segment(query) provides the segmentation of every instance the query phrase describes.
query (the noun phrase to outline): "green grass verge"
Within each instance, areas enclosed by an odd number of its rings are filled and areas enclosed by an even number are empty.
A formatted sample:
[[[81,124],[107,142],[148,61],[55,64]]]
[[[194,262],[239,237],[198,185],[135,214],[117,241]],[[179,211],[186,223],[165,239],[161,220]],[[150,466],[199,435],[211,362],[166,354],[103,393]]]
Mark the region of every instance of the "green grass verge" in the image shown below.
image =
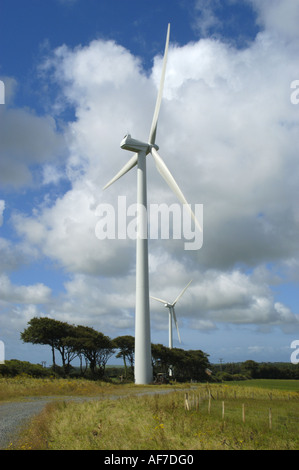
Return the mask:
[[[23,435],[15,448],[22,449],[73,450],[292,450],[299,450],[298,424],[299,420],[299,395],[295,392],[270,388],[223,385],[200,385],[189,391],[189,410],[185,406],[185,393],[180,391],[157,395],[133,396],[115,400],[105,399],[80,403],[70,402],[60,402],[49,406],[34,420]],[[208,395],[209,389],[213,398],[209,401]]]
[[[260,388],[278,390],[290,391],[299,392],[299,380],[287,380],[267,379],[255,379],[253,380],[249,380],[237,382],[228,382],[235,386]]]

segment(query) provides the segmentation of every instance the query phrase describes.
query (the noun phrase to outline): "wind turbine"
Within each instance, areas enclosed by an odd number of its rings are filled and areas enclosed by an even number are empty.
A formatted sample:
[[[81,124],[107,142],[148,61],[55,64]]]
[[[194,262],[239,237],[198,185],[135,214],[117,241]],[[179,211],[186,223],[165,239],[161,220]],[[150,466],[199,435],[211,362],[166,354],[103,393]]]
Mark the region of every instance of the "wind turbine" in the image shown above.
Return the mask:
[[[181,344],[181,340],[178,326],[177,319],[175,313],[175,308],[174,308],[177,302],[182,296],[190,284],[191,284],[192,280],[187,284],[187,285],[181,292],[174,301],[173,303],[169,303],[169,302],[162,299],[151,296],[151,298],[160,302],[164,304],[165,307],[169,309],[169,348],[172,349],[173,347],[173,343],[172,324],[172,317],[173,319],[177,330],[179,341]]]
[[[158,119],[162,97],[165,77],[170,31],[170,24],[168,24],[161,79],[153,117],[148,142],[140,141],[132,138],[130,134],[126,135],[121,142],[120,147],[135,153],[132,157],[114,177],[107,184],[104,188],[105,189],[137,165],[137,227],[136,250],[136,294],[135,317],[135,384],[147,384],[151,382],[153,378],[151,351],[150,324],[149,295],[148,252],[147,230],[148,226],[147,215],[147,197],[146,174],[146,157],[150,152],[153,157],[158,170],[166,182],[179,199],[182,204],[187,204],[197,225],[201,231],[201,229],[182,192],[162,159],[157,151],[159,147],[155,144]]]

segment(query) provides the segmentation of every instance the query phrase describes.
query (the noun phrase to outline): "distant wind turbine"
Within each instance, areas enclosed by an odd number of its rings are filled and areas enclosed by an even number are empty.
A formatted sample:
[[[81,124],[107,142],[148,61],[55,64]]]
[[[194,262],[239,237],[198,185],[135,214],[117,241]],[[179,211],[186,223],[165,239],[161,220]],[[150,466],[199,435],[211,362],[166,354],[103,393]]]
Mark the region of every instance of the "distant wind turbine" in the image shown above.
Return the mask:
[[[165,77],[170,31],[170,24],[168,25],[161,80],[148,141],[147,143],[132,138],[130,134],[125,136],[120,145],[122,149],[128,150],[134,152],[133,156],[115,176],[109,182],[104,188],[105,189],[137,165],[137,228],[136,251],[136,295],[135,318],[135,384],[147,384],[151,382],[153,378],[151,351],[150,324],[149,295],[148,252],[147,230],[148,226],[147,215],[146,157],[150,152],[153,157],[158,170],[166,182],[178,198],[182,204],[186,204],[190,211],[195,222],[201,231],[201,228],[189,206],[184,196],[164,162],[157,151],[159,147],[155,144],[158,119],[162,97]],[[139,210],[142,206],[145,210]]]
[[[168,301],[158,298],[151,296],[151,298],[160,302],[164,304],[165,307],[169,309],[169,348],[172,349],[173,347],[173,343],[172,324],[172,317],[173,319],[177,330],[179,342],[181,343],[181,340],[178,326],[177,319],[175,313],[175,308],[174,308],[177,302],[182,296],[190,284],[191,284],[192,280],[187,284],[187,285],[181,292],[174,301],[173,303],[169,303]]]

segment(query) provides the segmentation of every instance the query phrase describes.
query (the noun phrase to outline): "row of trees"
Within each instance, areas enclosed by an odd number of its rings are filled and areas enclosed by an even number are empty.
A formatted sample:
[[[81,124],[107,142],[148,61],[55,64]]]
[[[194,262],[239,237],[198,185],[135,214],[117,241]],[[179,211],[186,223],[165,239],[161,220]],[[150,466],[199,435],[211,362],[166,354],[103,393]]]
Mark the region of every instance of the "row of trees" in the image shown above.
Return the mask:
[[[43,345],[50,345],[52,352],[53,369],[57,370],[55,352],[59,353],[61,358],[63,374],[68,375],[71,368],[71,362],[79,356],[82,376],[89,370],[92,377],[104,377],[107,363],[110,357],[116,353],[116,357],[123,359],[125,377],[132,377],[134,373],[134,338],[130,336],[122,336],[112,339],[90,327],[79,325],[71,325],[67,323],[44,317],[31,319],[28,323],[28,327],[21,333],[21,339],[27,343]],[[159,344],[152,344],[152,359],[155,375],[159,372],[167,373],[171,365],[175,376],[179,380],[193,379],[200,380],[207,378],[205,371],[209,366],[208,356],[200,350],[194,351],[187,351],[175,348],[171,349]]]
[[[299,364],[297,365],[290,363],[258,363],[252,360],[248,360],[241,363],[229,363],[213,365],[212,369],[215,377],[224,381],[248,379],[299,379]]]
[[[186,350],[175,348],[170,349],[164,345],[158,344],[152,344],[152,355],[154,370],[154,372],[168,373],[170,366],[174,376],[177,380],[182,381],[193,379],[197,381],[208,380],[209,376],[207,373],[210,367],[208,355],[200,350]]]
[[[43,345],[47,345],[51,346],[53,367],[54,371],[57,370],[56,359],[56,351],[60,354],[63,372],[66,376],[70,370],[71,362],[78,356],[80,360],[80,366],[83,376],[88,366],[93,376],[104,376],[106,364],[109,359],[115,352],[117,338],[113,341],[108,337],[92,328],[80,325],[75,326],[70,324],[45,317],[39,318],[35,317],[28,322],[28,326],[21,334],[21,338],[24,342],[29,343]],[[85,359],[85,365],[82,364]]]

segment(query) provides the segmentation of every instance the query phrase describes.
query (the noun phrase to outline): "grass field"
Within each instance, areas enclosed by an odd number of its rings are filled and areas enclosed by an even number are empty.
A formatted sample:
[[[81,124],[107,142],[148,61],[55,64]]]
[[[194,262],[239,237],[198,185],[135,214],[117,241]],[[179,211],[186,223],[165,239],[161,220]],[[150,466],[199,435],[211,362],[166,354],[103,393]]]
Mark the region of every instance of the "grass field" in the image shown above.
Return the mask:
[[[76,450],[235,450],[299,450],[298,426],[299,422],[299,383],[295,381],[267,381],[257,380],[247,383],[206,385],[202,384],[188,389],[188,405],[186,401],[185,391],[177,390],[167,394],[136,396],[132,395],[125,398],[87,401],[80,403],[61,401],[48,405],[40,415],[34,419],[21,436],[16,448],[21,449]],[[141,391],[143,387],[130,386],[126,391],[134,392]],[[157,390],[157,386],[151,388]]]
[[[248,380],[236,382],[230,382],[232,385],[237,386],[260,388],[278,390],[299,392],[299,380],[287,380],[265,379],[257,379],[255,380]]]
[[[0,401],[14,400],[27,397],[44,396],[103,396],[114,392],[123,393],[128,389],[132,388],[133,385],[118,386],[107,382],[91,381],[80,379],[63,379],[39,378],[37,379],[25,376],[18,376],[14,378],[0,378]]]

